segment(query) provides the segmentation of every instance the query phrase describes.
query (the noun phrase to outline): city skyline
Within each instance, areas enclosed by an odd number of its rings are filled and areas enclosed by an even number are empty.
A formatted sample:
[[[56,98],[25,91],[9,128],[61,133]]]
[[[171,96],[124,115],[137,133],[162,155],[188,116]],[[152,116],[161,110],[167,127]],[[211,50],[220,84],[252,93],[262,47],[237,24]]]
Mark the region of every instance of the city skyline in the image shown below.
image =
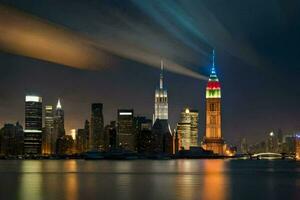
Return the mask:
[[[217,19],[211,21],[215,27],[221,24],[227,27],[227,32],[235,34],[233,38],[240,42],[244,37],[243,47],[252,46],[255,51],[265,62],[256,65],[251,62],[252,53],[239,54],[234,51],[232,43],[220,43],[220,37],[214,29],[203,22],[197,27],[210,42],[204,44],[193,37],[180,37],[174,33],[174,27],[169,27],[164,24],[157,23],[156,15],[135,1],[122,4],[115,2],[106,2],[101,5],[93,3],[83,5],[81,12],[90,14],[78,19],[75,12],[83,4],[79,2],[71,5],[65,2],[58,5],[51,5],[49,0],[42,3],[30,1],[25,5],[22,1],[7,2],[3,0],[4,4],[62,26],[66,26],[80,33],[84,33],[92,37],[99,34],[100,39],[104,37],[100,27],[106,27],[104,22],[98,26],[92,19],[97,18],[115,21],[110,13],[105,13],[107,17],[100,15],[98,9],[103,11],[107,8],[123,15],[125,8],[129,25],[136,20],[137,28],[140,32],[141,25],[154,21],[147,31],[158,34],[153,40],[141,42],[135,38],[132,42],[139,42],[144,45],[146,49],[150,48],[150,43],[157,44],[156,54],[180,63],[188,68],[205,76],[209,76],[210,54],[212,48],[216,48],[217,54],[216,63],[218,67],[218,76],[222,82],[224,98],[222,102],[223,126],[223,134],[226,139],[237,145],[244,136],[251,142],[262,139],[265,134],[280,128],[285,132],[290,133],[300,129],[298,121],[299,117],[299,90],[297,86],[297,73],[299,69],[297,62],[297,54],[299,23],[294,16],[298,15],[293,9],[299,4],[295,1],[280,4],[282,19],[278,15],[275,3],[254,2],[243,5],[230,7],[220,1],[217,7],[212,2],[204,1],[204,7],[200,6],[203,16],[207,11],[206,6]],[[157,68],[151,68],[137,61],[116,58],[117,62],[106,68],[95,71],[76,69],[53,63],[7,53],[1,44],[1,77],[0,120],[1,126],[6,122],[14,123],[18,121],[24,125],[23,108],[25,94],[34,93],[43,97],[45,105],[50,104],[54,106],[57,99],[61,98],[65,111],[66,131],[81,127],[84,120],[90,117],[90,104],[94,102],[100,102],[104,105],[103,110],[106,124],[117,117],[116,112],[117,108],[133,108],[136,115],[146,116],[152,119],[153,109],[153,94],[159,79],[159,65],[160,59],[156,59]],[[169,122],[173,128],[180,119],[180,113],[183,108],[188,107],[199,110],[200,132],[200,137],[204,135],[205,121],[205,113],[204,94],[206,81],[192,78],[165,70],[164,76],[169,95]],[[122,31],[135,32],[122,26],[127,22],[122,22],[120,27],[116,26],[117,32],[119,31],[123,40],[127,39]],[[167,45],[175,41],[179,43],[176,49],[181,56],[175,58],[175,54]],[[245,7],[254,8],[258,9],[254,17],[250,11],[246,12],[241,17],[240,13]],[[67,6],[67,14],[62,12],[60,8]],[[174,3],[167,2],[170,9],[174,9]],[[170,38],[163,41],[159,33]],[[166,20],[171,20],[167,14],[162,14]],[[179,16],[186,20],[186,16],[179,12]],[[107,29],[107,33],[116,33],[111,29]],[[184,24],[178,24],[178,28],[182,28]],[[142,36],[149,38],[149,33]],[[237,15],[239,19],[231,20]],[[138,20],[135,16],[143,16]],[[196,49],[191,43],[198,45]],[[224,10],[223,15],[218,9]],[[191,9],[191,15],[196,13]],[[137,8],[142,11],[136,13]],[[150,8],[152,3],[147,3]],[[164,65],[169,65],[167,60]],[[183,6],[189,6],[188,2]],[[94,5],[97,9],[91,9]]]
[[[127,200],[154,199],[188,200],[193,199],[208,200],[299,199],[300,161],[300,94],[299,83],[300,65],[298,59],[300,40],[300,0],[229,0],[41,0],[0,0],[0,199],[25,200],[40,200],[123,199]]]
[[[85,120],[89,120],[90,118],[90,114],[92,113],[88,108],[86,114],[87,112],[88,117],[78,124],[74,125],[67,120],[65,124],[67,124],[65,131],[69,134],[73,129],[77,129],[81,128]],[[270,132],[281,130],[281,127],[277,127],[279,128],[270,129],[270,131],[266,131],[260,135],[262,137],[255,138],[254,143],[260,139],[262,139]],[[9,124],[13,124],[16,122],[18,122],[25,126],[25,121],[21,119],[22,120],[10,121],[4,121],[0,122],[0,125]],[[107,120],[105,116],[103,117],[105,121],[105,125],[107,125],[112,121],[117,120],[117,114],[108,119]],[[43,103],[43,107],[49,105],[50,105],[57,108],[59,106],[61,109],[61,104],[60,102],[62,98],[56,98],[58,101],[56,107],[55,105],[55,101],[53,104],[47,103],[47,105]],[[199,129],[198,136],[201,141],[205,134],[205,127],[204,130]],[[172,124],[175,124],[170,128],[176,128],[176,124],[176,123],[180,122],[180,112],[175,115],[178,115],[178,121],[172,122]],[[161,67],[160,77],[159,88],[162,89],[161,87],[163,82],[162,77],[162,69]],[[246,135],[238,140],[233,140],[235,145],[239,145],[239,142],[244,138],[248,138]],[[145,116],[149,118],[151,117],[151,113],[150,115],[143,113],[138,113],[138,114],[134,116]],[[29,92],[30,96],[34,97],[35,95],[40,98],[44,98],[43,97],[33,92]],[[119,108],[114,108],[116,109],[108,112],[115,112],[120,108],[123,109],[127,107],[117,107]],[[300,130],[296,129],[294,131],[290,132],[287,133],[289,134],[294,134]],[[191,110],[192,107],[188,105],[187,105],[181,109],[187,108]],[[136,111],[134,107],[130,107],[130,109],[132,109]],[[45,113],[43,109],[43,111],[43,118],[44,118]],[[90,105],[95,104],[93,103],[88,103],[90,107]],[[203,119],[202,120],[199,124],[201,125],[206,123],[201,123]],[[103,104],[103,107],[105,107],[105,104]],[[154,112],[153,112],[152,116],[154,116]],[[43,120],[43,126],[45,125]],[[155,106],[153,110],[154,111],[155,111]],[[200,113],[200,115],[203,114],[204,113]],[[162,63],[161,66],[163,65]]]

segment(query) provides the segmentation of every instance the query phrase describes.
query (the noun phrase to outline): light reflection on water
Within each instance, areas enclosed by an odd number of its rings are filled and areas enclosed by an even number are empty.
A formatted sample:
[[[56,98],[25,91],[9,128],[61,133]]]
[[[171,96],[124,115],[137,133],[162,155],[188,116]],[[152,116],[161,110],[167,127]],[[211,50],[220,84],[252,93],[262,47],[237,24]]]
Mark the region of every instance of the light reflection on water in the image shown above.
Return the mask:
[[[41,189],[42,183],[42,175],[38,172],[41,172],[41,168],[42,164],[41,162],[30,161],[28,162],[22,162],[21,168],[21,172],[24,172],[21,177],[21,180],[19,192],[20,198],[36,200],[38,200],[42,198],[42,193]]]
[[[204,162],[204,170],[206,174],[203,178],[203,186],[202,199],[208,200],[210,199],[214,200],[215,199],[223,200],[226,199],[227,191],[228,191],[226,187],[228,185],[227,181],[227,175],[228,174],[224,173],[226,167],[225,166],[226,163],[222,160],[210,160],[210,162]]]
[[[288,161],[237,161],[215,160],[170,160],[166,161],[152,160],[122,161],[95,161],[73,160],[55,160],[33,161],[0,161],[0,199],[50,200],[113,199],[189,199],[218,200],[233,199],[278,199],[282,198],[289,199],[299,199],[299,181],[300,177],[299,175],[300,163]]]

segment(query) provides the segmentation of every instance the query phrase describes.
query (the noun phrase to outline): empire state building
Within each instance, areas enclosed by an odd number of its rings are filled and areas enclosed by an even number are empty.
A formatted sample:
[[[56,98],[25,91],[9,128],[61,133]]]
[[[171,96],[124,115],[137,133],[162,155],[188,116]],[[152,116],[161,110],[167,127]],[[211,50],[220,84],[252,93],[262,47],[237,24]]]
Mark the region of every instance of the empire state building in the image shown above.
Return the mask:
[[[213,50],[213,61],[210,75],[209,80],[207,84],[206,91],[206,130],[204,139],[203,144],[204,149],[208,150],[212,150],[213,152],[217,154],[222,155],[224,154],[225,143],[222,137],[221,126],[221,86],[215,70],[215,53]]]
[[[153,124],[156,120],[157,119],[163,119],[168,120],[168,98],[167,91],[164,87],[163,82],[163,72],[164,64],[162,60],[161,61],[161,68],[160,79],[160,83],[159,88],[155,90],[155,110],[153,120]]]

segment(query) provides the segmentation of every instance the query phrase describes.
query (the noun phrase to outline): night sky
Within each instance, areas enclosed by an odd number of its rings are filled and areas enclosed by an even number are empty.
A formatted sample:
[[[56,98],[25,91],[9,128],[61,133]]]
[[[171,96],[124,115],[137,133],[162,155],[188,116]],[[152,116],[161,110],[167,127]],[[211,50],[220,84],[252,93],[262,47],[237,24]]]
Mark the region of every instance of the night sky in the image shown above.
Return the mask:
[[[250,0],[246,1],[234,0],[148,0],[124,0],[120,1],[114,0],[67,1],[57,0],[0,0],[0,123],[24,122],[24,102],[25,94],[36,94],[43,97],[43,104],[55,104],[60,97],[65,113],[65,123],[67,131],[72,128],[82,128],[85,119],[90,119],[90,103],[95,102],[103,102],[105,123],[116,118],[117,108],[133,108],[136,115],[144,115],[152,119],[154,103],[154,91],[159,83],[159,68],[160,58],[166,59],[165,84],[168,88],[169,102],[169,122],[174,129],[181,110],[186,106],[200,110],[200,138],[204,135],[205,112],[205,94],[206,78],[209,74],[212,48],[216,49],[216,66],[222,89],[222,130],[224,138],[231,143],[237,144],[241,138],[246,137],[252,142],[262,139],[269,132],[281,128],[285,134],[300,130],[300,91],[299,82],[300,68],[299,64],[300,28],[300,0]],[[39,34],[44,39],[37,39],[35,33]]]

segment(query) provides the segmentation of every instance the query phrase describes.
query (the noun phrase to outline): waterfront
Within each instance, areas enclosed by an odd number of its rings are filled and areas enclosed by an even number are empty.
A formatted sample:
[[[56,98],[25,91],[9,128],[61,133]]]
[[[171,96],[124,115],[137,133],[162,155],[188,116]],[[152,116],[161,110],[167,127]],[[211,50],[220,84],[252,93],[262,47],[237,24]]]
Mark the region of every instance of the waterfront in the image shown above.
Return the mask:
[[[0,167],[1,180],[0,185],[0,199],[49,200],[47,199],[64,200],[91,199],[195,199],[212,200],[239,199],[296,199],[300,194],[300,162],[279,160],[275,161],[257,160],[147,160],[117,161],[53,160],[0,160]]]

